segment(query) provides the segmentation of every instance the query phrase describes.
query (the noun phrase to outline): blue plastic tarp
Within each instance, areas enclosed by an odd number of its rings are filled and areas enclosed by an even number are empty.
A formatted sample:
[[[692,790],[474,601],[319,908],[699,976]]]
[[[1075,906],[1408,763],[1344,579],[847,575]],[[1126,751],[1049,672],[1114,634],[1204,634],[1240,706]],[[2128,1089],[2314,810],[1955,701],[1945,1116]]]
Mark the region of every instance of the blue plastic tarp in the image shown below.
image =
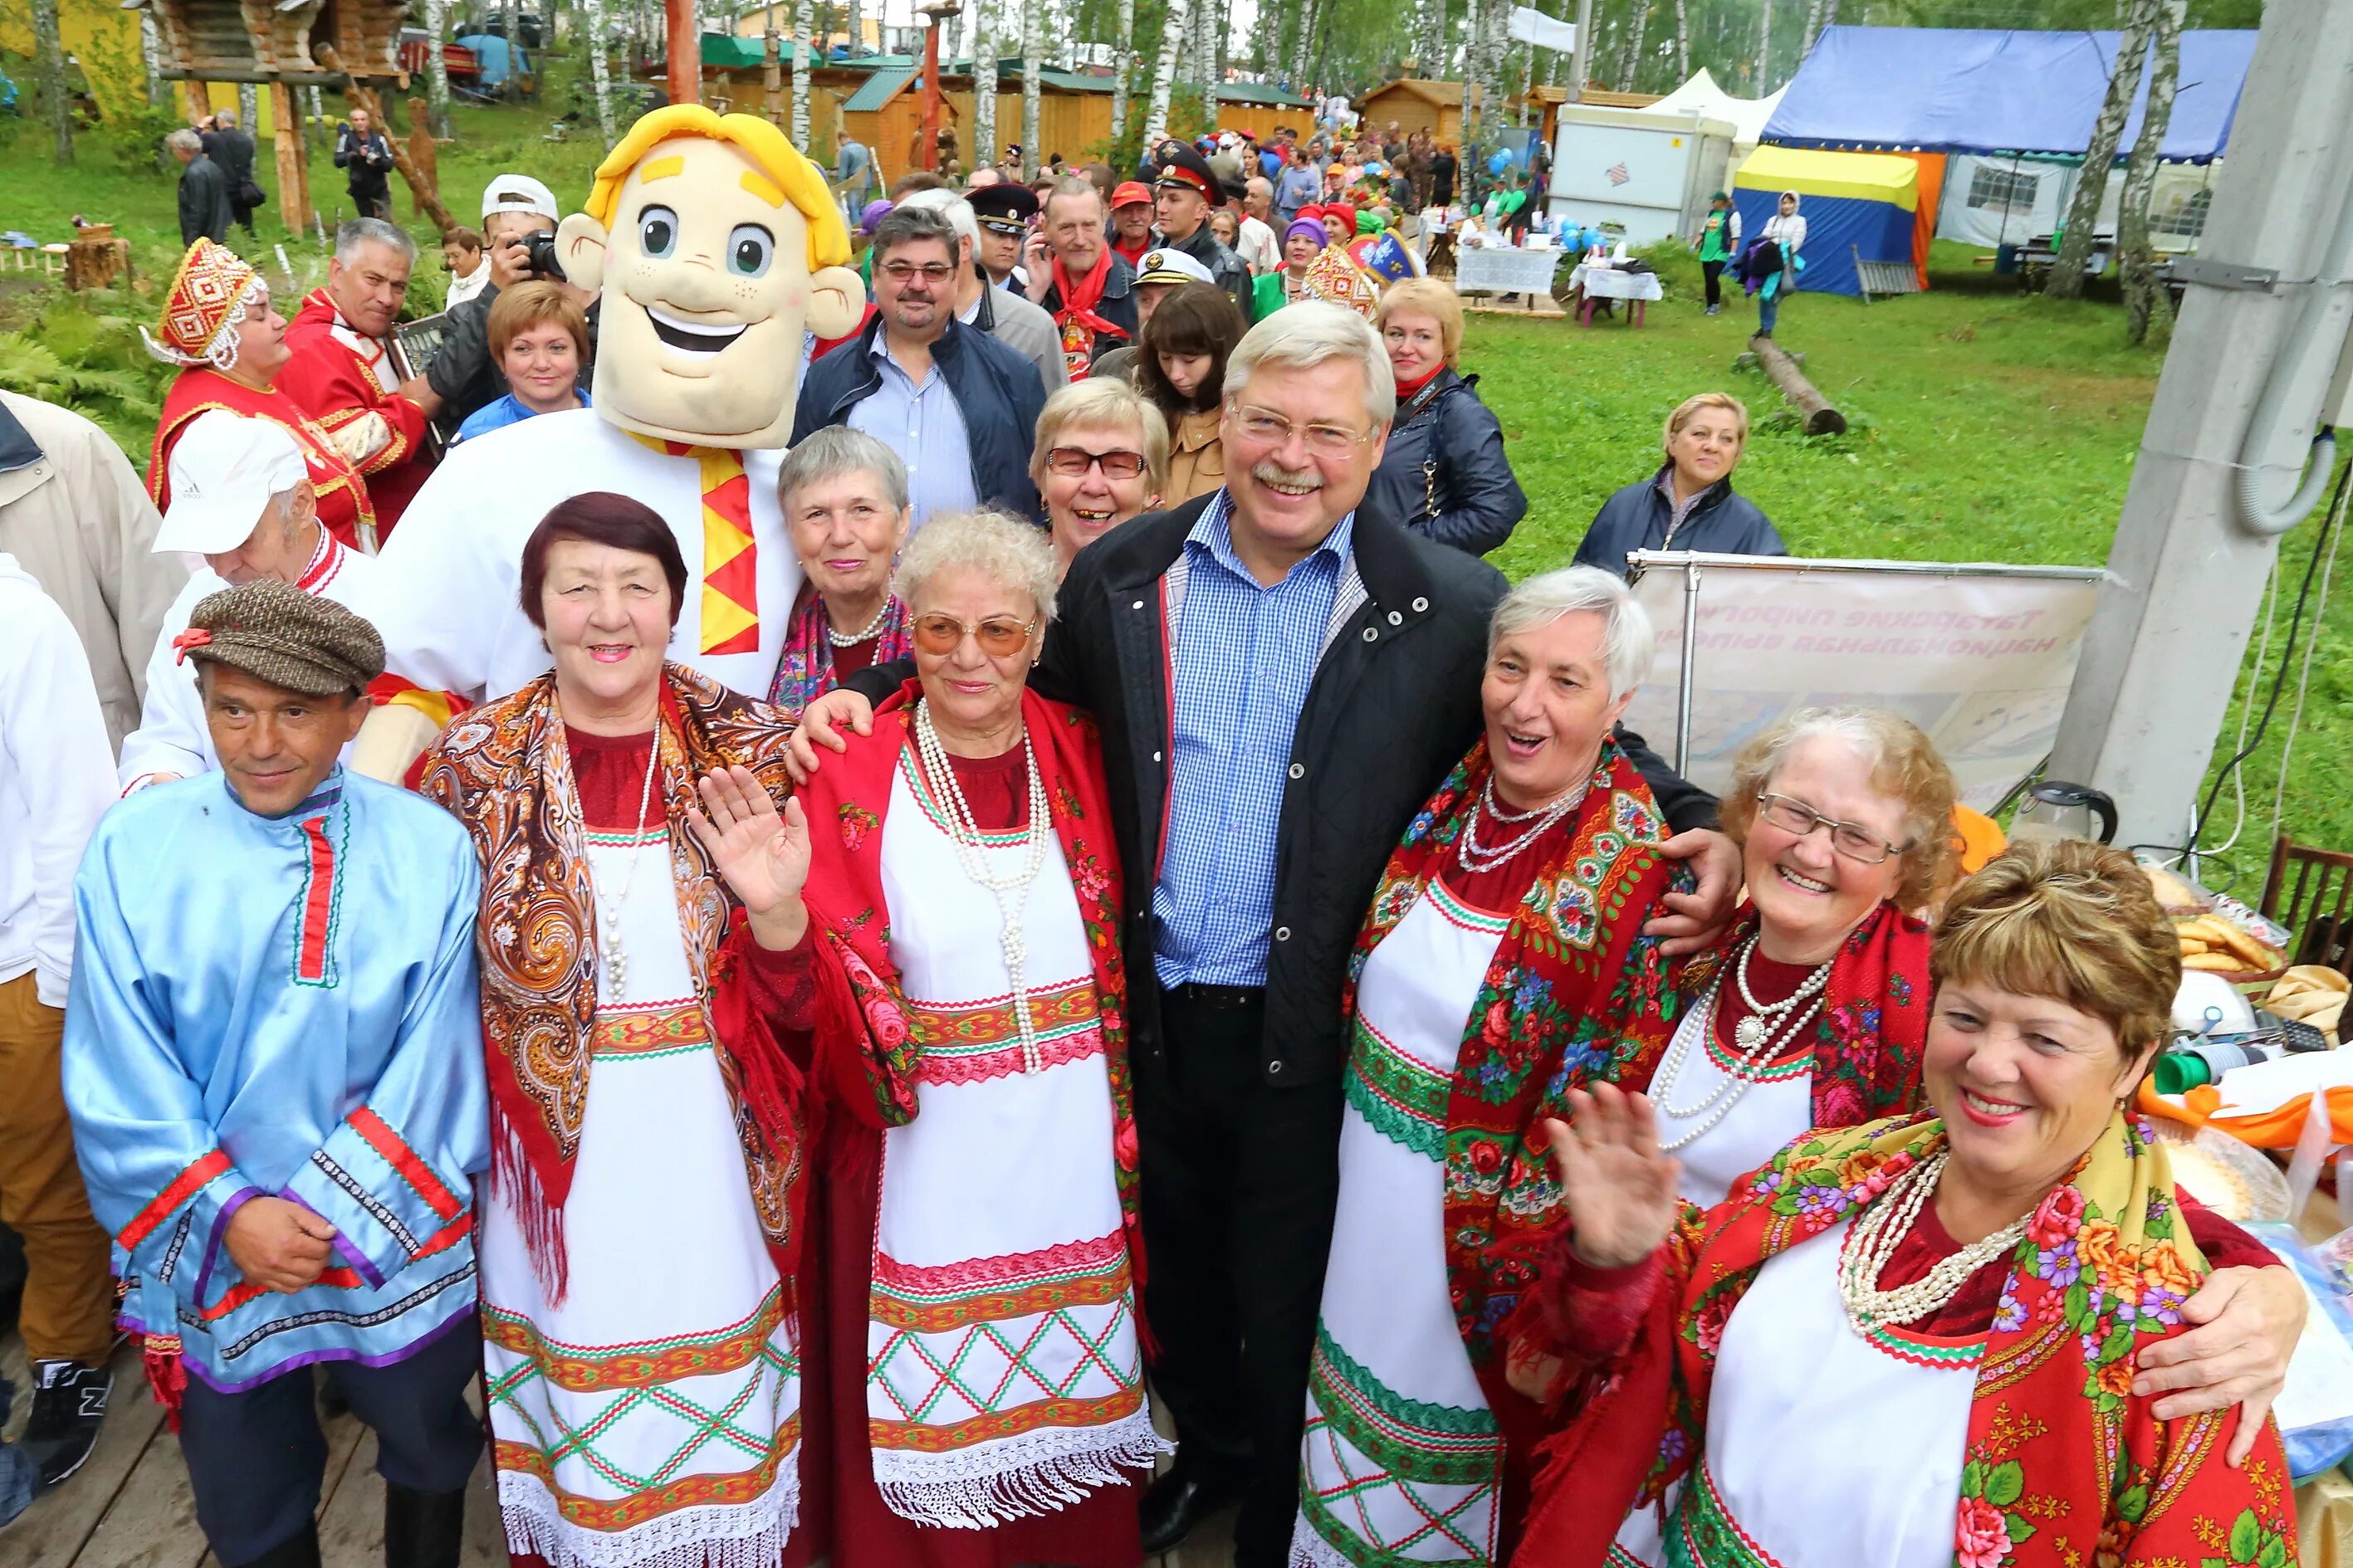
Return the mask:
[[[2087,150],[2120,45],[2119,33],[1837,26],[1823,29],[1762,134],[1764,142],[1805,147],[1989,154],[2013,153],[2082,156]],[[2197,30],[2181,36],[2179,87],[2159,155],[2168,162],[2204,163],[2223,153],[2257,37],[2253,30]],[[2138,132],[2147,88],[2147,71],[2118,147],[2127,155]]]
[[[479,68],[478,84],[486,90],[503,87],[511,69],[529,71],[525,51],[518,47],[512,48],[505,38],[496,35],[480,34],[460,37],[456,41],[474,53]]]
[[[1915,215],[1891,203],[1806,195],[1800,207],[1809,227],[1800,253],[1806,264],[1798,281],[1801,290],[1854,296],[1862,292],[1855,259],[1910,263]],[[1758,237],[1778,209],[1778,193],[1741,188],[1733,193],[1746,236]]]

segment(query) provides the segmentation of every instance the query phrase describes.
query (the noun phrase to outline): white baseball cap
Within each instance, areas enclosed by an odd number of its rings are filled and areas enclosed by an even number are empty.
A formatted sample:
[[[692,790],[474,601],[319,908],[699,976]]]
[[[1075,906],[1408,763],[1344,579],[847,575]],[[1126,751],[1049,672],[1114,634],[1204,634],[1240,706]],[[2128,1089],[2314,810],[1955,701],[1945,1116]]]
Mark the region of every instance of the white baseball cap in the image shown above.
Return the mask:
[[[543,216],[553,221],[561,216],[556,200],[549,187],[537,179],[519,174],[505,174],[493,178],[485,188],[480,214],[484,220],[500,212],[519,212]]]
[[[1137,284],[1175,284],[1187,282],[1214,283],[1214,276],[1207,267],[1187,252],[1162,246],[1146,252],[1137,268]]]
[[[153,551],[219,554],[239,548],[250,538],[274,497],[309,478],[301,451],[284,427],[266,418],[242,416],[225,410],[209,410],[190,422],[173,447],[168,466],[171,502],[153,545]]]

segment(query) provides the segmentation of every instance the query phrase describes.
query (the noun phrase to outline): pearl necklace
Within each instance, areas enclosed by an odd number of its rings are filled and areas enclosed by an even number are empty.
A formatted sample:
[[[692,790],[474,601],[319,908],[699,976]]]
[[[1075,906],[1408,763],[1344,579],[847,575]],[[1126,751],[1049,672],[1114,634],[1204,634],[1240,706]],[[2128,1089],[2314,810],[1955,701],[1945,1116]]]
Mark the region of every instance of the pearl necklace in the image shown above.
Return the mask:
[[[1697,1039],[1700,1050],[1714,1029],[1721,1002],[1723,971],[1715,975],[1701,1001],[1692,1028],[1681,1031],[1654,1075],[1650,1095],[1665,1117],[1681,1121],[1702,1120],[1662,1146],[1668,1152],[1693,1143],[1725,1118],[1751,1086],[1754,1068],[1792,1043],[1819,1013],[1831,963],[1820,964],[1787,1000],[1767,1005],[1758,1004],[1747,984],[1747,965],[1758,940],[1750,936],[1730,965],[1744,999],[1756,1013],[1735,1026],[1736,1058],[1722,1078],[1696,1104],[1678,1108],[1669,1099]]]
[[[849,647],[871,639],[878,635],[891,609],[891,596],[886,593],[881,605],[867,625],[859,632],[846,636],[836,631],[828,617],[827,631],[832,647],[839,648]]]
[[[1481,874],[1508,863],[1580,804],[1590,784],[1581,784],[1548,805],[1525,812],[1510,812],[1502,807],[1494,795],[1492,773],[1456,845],[1458,864],[1466,874]],[[1477,840],[1477,825],[1482,813],[1493,816],[1499,825],[1534,824],[1515,838],[1498,846],[1481,846]]]
[[[1922,1279],[1891,1290],[1880,1290],[1876,1283],[1903,1239],[1911,1232],[1922,1207],[1934,1192],[1949,1155],[1942,1150],[1904,1173],[1855,1220],[1842,1246],[1839,1267],[1840,1291],[1849,1320],[1858,1333],[1868,1335],[1874,1328],[1905,1325],[1942,1310],[1978,1270],[1997,1258],[2016,1251],[2032,1217],[2031,1213],[1939,1261]]]
[[[633,834],[618,895],[608,902],[600,891],[596,897],[600,918],[598,944],[606,977],[613,993],[607,1000],[618,1002],[626,989],[628,961],[621,936],[621,912],[628,903],[640,855],[638,840],[645,836],[659,751],[659,728],[658,720],[643,784],[637,826]]]
[[[1009,978],[1025,1073],[1041,1071],[1042,1060],[1026,980],[1026,948],[1022,918],[1030,888],[1040,872],[1050,829],[1046,793],[1031,741],[1025,727],[1022,738],[1028,778],[1029,818],[1024,833],[1026,854],[1018,870],[1009,875],[993,872],[983,837],[934,728],[927,701],[919,700],[914,707],[913,726],[921,766],[947,820],[948,835],[961,868],[971,879],[992,891],[999,907],[1001,925],[1000,945]]]

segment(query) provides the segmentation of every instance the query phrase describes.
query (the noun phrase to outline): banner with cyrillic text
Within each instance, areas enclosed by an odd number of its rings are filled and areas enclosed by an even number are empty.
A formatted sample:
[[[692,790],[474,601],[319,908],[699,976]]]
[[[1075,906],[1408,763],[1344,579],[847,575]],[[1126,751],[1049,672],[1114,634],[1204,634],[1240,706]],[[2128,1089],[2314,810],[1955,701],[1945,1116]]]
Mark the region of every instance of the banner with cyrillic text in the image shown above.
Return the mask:
[[[1670,760],[1676,755],[1686,603],[1696,605],[1686,778],[1721,795],[1741,747],[1799,708],[1855,703],[1888,708],[1914,721],[1937,744],[1968,805],[1984,810],[1998,804],[2051,752],[2103,574],[2097,570],[1641,553],[1635,593],[1656,626],[1658,656],[1652,673],[1630,707],[1624,722]],[[1687,576],[1698,572],[1697,597],[1687,595]]]

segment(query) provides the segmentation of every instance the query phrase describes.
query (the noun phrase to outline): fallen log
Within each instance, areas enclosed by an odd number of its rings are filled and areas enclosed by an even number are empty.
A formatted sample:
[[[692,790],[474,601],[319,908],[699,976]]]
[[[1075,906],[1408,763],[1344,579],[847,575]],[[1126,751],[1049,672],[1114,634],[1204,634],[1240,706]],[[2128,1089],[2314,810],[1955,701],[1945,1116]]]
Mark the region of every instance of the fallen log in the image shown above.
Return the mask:
[[[431,219],[441,233],[456,226],[449,212],[441,200],[430,176],[420,171],[402,141],[392,136],[389,121],[376,94],[353,77],[346,77],[346,100],[355,107],[368,110],[373,124],[384,132],[396,168],[411,190],[417,205]],[[328,70],[341,72],[344,69],[331,45],[312,44],[312,58]]]
[[[1796,362],[1770,337],[1760,335],[1751,337],[1749,346],[1760,369],[1804,418],[1804,431],[1809,436],[1842,434],[1848,429],[1845,418],[1806,377]]]

